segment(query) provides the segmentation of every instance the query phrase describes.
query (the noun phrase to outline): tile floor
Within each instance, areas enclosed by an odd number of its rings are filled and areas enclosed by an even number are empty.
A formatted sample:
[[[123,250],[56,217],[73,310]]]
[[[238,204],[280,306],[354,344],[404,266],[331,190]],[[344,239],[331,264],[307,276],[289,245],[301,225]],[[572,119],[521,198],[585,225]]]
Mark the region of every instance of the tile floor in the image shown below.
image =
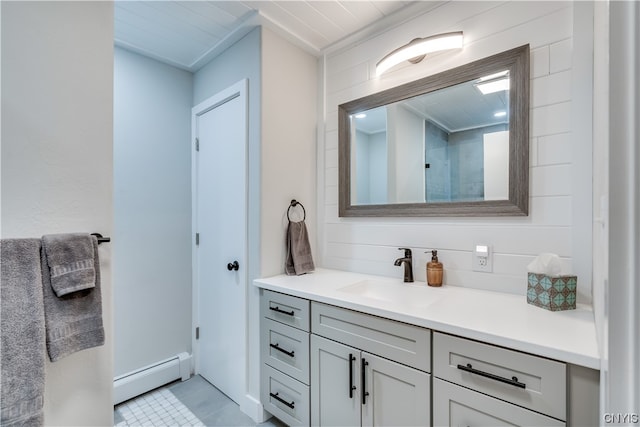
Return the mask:
[[[168,388],[161,388],[118,405],[114,413],[114,425],[118,427],[131,426],[155,426],[159,427],[168,426],[183,426],[204,427],[204,425],[195,414],[194,414],[183,404],[182,404]]]
[[[114,408],[114,426],[121,427],[143,426],[148,427],[178,426],[203,427],[215,426],[234,427],[252,427],[256,426],[252,419],[240,411],[238,405],[200,376],[196,375],[184,382],[175,382],[120,404]],[[278,419],[272,418],[264,423],[258,425],[262,427],[285,427]]]

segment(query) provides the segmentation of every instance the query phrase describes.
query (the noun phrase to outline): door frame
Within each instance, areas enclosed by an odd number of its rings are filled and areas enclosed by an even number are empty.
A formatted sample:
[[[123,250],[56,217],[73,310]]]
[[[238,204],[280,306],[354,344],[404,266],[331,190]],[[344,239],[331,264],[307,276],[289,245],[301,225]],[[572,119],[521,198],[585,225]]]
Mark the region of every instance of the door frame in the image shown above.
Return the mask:
[[[191,162],[192,230],[191,241],[192,275],[191,279],[192,287],[192,346],[193,360],[191,369],[196,375],[199,371],[201,356],[199,342],[196,338],[196,329],[199,325],[200,314],[199,309],[198,261],[196,239],[198,220],[198,165],[196,145],[196,139],[198,134],[197,121],[198,117],[231,100],[240,97],[243,104],[243,118],[245,129],[245,170],[246,182],[244,192],[246,210],[249,210],[249,136],[248,93],[248,79],[242,79],[196,105],[192,108],[191,141]],[[247,313],[248,297],[248,277],[250,265],[248,243],[249,239],[248,232],[249,216],[247,211],[244,226],[246,237],[244,251],[245,266],[238,271],[243,288],[244,296],[243,300],[244,324],[242,328],[245,346],[245,356],[243,385],[244,393],[242,397],[246,399],[248,388],[248,317]]]

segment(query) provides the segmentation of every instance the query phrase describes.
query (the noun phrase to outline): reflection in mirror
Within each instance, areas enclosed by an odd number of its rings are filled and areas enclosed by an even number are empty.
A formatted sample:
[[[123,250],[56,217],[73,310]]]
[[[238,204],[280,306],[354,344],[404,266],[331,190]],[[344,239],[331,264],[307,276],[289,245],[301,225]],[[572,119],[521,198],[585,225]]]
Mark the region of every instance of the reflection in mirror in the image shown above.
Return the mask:
[[[405,100],[350,115],[353,145],[351,171],[352,188],[351,201],[355,205],[378,204],[495,200],[508,200],[509,130],[509,107],[508,103],[509,69],[496,73]]]
[[[529,46],[525,45],[431,76],[339,105],[339,216],[469,216],[528,215],[529,131]]]

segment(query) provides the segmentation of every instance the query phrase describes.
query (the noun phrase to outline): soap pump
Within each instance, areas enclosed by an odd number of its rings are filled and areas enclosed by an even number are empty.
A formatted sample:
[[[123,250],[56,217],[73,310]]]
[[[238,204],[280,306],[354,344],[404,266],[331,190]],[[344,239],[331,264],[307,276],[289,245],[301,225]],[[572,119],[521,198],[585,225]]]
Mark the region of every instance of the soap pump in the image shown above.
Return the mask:
[[[438,287],[442,286],[443,272],[443,264],[438,261],[437,250],[431,250],[432,256],[431,261],[427,263],[426,270],[427,281],[428,285],[434,287]]]

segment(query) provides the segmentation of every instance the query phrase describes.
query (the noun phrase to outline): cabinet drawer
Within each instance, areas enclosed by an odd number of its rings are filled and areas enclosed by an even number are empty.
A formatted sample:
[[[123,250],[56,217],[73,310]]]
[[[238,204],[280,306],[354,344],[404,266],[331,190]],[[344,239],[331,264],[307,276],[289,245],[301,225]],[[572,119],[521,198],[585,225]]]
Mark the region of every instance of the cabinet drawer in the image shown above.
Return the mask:
[[[436,332],[433,341],[434,351],[433,376],[446,380],[562,420],[566,420],[566,364],[523,353]]]
[[[426,372],[430,372],[430,330],[424,328],[324,304],[312,302],[312,329],[313,333],[401,363]]]
[[[263,319],[261,323],[261,336],[263,340],[261,343],[261,353],[262,361],[306,384],[309,384],[309,333],[274,321],[270,319]]]
[[[307,331],[309,331],[309,301],[305,299],[279,293],[267,290],[263,290],[261,301],[261,308],[263,316],[294,327]]]
[[[309,386],[306,385],[278,371],[267,365],[262,364],[261,399],[265,410],[290,426],[299,425],[308,426],[310,414],[309,399]]]
[[[433,423],[434,427],[451,426],[496,427],[501,426],[565,426],[565,423],[560,421],[517,406],[436,378],[433,378]]]

